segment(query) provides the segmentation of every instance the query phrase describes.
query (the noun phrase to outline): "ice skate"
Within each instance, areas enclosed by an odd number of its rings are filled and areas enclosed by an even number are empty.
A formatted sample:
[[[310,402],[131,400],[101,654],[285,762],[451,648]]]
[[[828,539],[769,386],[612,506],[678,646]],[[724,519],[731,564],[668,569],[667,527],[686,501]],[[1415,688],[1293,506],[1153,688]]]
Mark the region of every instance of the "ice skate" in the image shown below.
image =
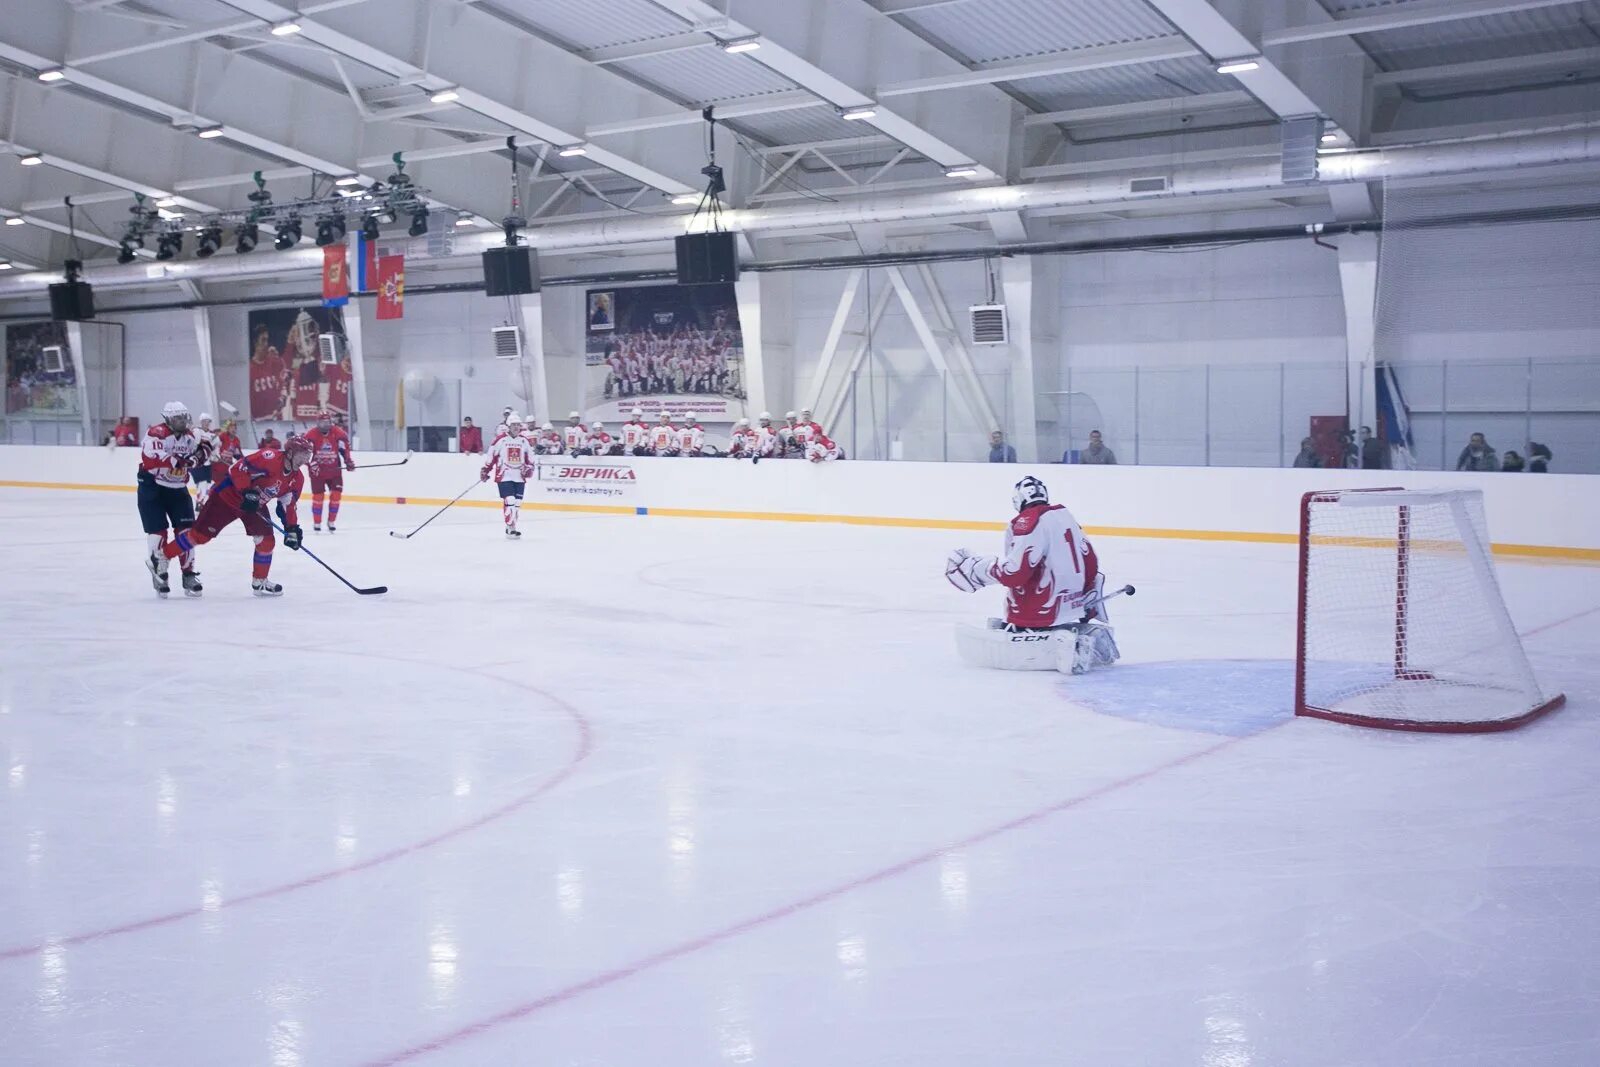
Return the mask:
[[[322,526],[319,524],[314,524],[313,529],[313,533],[318,533],[322,532]]]
[[[334,523],[330,521],[327,527],[327,532],[331,533],[336,532],[336,527]]]
[[[154,552],[146,559],[145,564],[151,575],[153,587],[158,596],[165,598],[169,595],[170,589],[165,568],[165,558],[158,552]]]
[[[276,597],[282,595],[284,589],[281,585],[266,579],[253,579],[252,584],[252,591],[254,596],[261,597]]]
[[[507,538],[518,539],[523,535],[519,530],[513,528],[509,528],[505,531]]]
[[[203,588],[197,571],[183,571],[182,576],[182,586],[185,596],[191,598],[198,598],[202,596]]]

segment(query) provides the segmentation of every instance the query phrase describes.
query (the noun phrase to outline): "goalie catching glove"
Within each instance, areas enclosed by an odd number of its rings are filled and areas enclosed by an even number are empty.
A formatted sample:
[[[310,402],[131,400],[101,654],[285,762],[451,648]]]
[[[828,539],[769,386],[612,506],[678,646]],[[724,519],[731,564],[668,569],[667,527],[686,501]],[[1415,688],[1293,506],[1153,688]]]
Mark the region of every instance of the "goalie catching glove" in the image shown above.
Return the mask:
[[[998,562],[995,557],[979,556],[962,547],[951,552],[947,560],[945,576],[954,587],[964,592],[970,592],[994,584],[997,580],[993,575],[993,569]]]

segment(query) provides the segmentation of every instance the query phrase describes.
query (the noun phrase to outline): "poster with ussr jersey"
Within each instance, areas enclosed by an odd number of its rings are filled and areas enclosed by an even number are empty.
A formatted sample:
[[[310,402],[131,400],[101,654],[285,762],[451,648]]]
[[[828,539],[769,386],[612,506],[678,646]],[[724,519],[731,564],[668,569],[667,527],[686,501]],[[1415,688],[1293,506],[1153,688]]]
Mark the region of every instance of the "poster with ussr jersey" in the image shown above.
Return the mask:
[[[353,417],[350,361],[344,338],[342,309],[326,307],[254,309],[248,313],[250,409],[251,419],[286,421],[309,424],[324,410]],[[326,333],[337,337],[338,361],[324,363],[318,340]]]

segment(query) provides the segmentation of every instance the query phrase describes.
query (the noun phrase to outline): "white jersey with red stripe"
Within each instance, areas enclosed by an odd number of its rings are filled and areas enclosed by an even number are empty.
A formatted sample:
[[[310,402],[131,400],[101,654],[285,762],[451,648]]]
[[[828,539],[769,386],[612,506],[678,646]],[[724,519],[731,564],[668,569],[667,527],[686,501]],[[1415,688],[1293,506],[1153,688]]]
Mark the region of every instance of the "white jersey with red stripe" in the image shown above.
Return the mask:
[[[631,453],[636,448],[648,446],[650,435],[650,427],[641,418],[625,423],[622,428],[622,440],[625,450]]]
[[[1036,505],[1024,509],[1008,525],[1005,541],[1005,556],[990,567],[989,575],[1007,589],[1007,621],[1018,627],[1041,628],[1076,622],[1084,615],[1083,602],[1094,589],[1098,573],[1097,557],[1071,512],[1061,505]]]
[[[796,424],[793,429],[794,439],[804,446],[808,446],[817,439],[826,439],[826,435],[819,423],[812,421],[803,421]]]
[[[576,454],[581,449],[588,447],[589,443],[589,432],[584,424],[581,423],[564,427],[562,432],[564,447],[569,454]]]
[[[730,436],[729,455],[745,455],[750,453],[754,447],[756,436],[753,430],[747,426],[734,428]]]
[[[705,438],[704,429],[696,423],[691,422],[677,429],[677,446],[680,452],[686,455],[697,455],[703,450]]]
[[[482,469],[496,481],[523,482],[532,475],[533,453],[527,441],[521,436],[513,436],[509,434],[496,440],[489,448],[486,461]]]
[[[677,448],[677,429],[672,423],[666,422],[651,427],[650,438],[651,447],[658,453],[668,452]]]
[[[770,426],[761,425],[754,429],[755,438],[753,451],[757,456],[768,457],[776,453],[779,441],[778,432]]]
[[[609,455],[616,441],[606,430],[599,430],[590,434],[589,445],[596,455]]]
[[[160,485],[172,488],[183,488],[188,485],[190,468],[195,464],[199,443],[194,431],[189,429],[177,434],[164,422],[157,422],[149,428],[143,440],[141,454],[141,469],[149,474]]]
[[[812,462],[830,462],[838,459],[840,455],[839,448],[827,436],[818,434],[806,445],[806,458]]]

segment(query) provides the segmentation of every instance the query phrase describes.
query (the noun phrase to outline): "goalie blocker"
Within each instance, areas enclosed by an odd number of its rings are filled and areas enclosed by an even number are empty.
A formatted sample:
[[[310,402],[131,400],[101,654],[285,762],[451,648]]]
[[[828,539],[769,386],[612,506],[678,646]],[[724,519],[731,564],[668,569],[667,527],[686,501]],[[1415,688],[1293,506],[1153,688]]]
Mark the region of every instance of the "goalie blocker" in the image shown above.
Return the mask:
[[[976,555],[965,549],[957,549],[949,556],[944,574],[953,586],[967,593],[997,583],[1007,591],[1007,618],[989,620],[988,627],[962,626],[957,628],[957,649],[963,661],[977,666],[1015,670],[1058,670],[1075,674],[1113,663],[1120,657],[1104,606],[1107,596],[1095,553],[1072,514],[1063,506],[1050,504],[1046,485],[1030,475],[1016,483],[1013,500],[1017,513],[1008,526],[1003,559]],[[1116,592],[1133,593],[1131,586]]]

